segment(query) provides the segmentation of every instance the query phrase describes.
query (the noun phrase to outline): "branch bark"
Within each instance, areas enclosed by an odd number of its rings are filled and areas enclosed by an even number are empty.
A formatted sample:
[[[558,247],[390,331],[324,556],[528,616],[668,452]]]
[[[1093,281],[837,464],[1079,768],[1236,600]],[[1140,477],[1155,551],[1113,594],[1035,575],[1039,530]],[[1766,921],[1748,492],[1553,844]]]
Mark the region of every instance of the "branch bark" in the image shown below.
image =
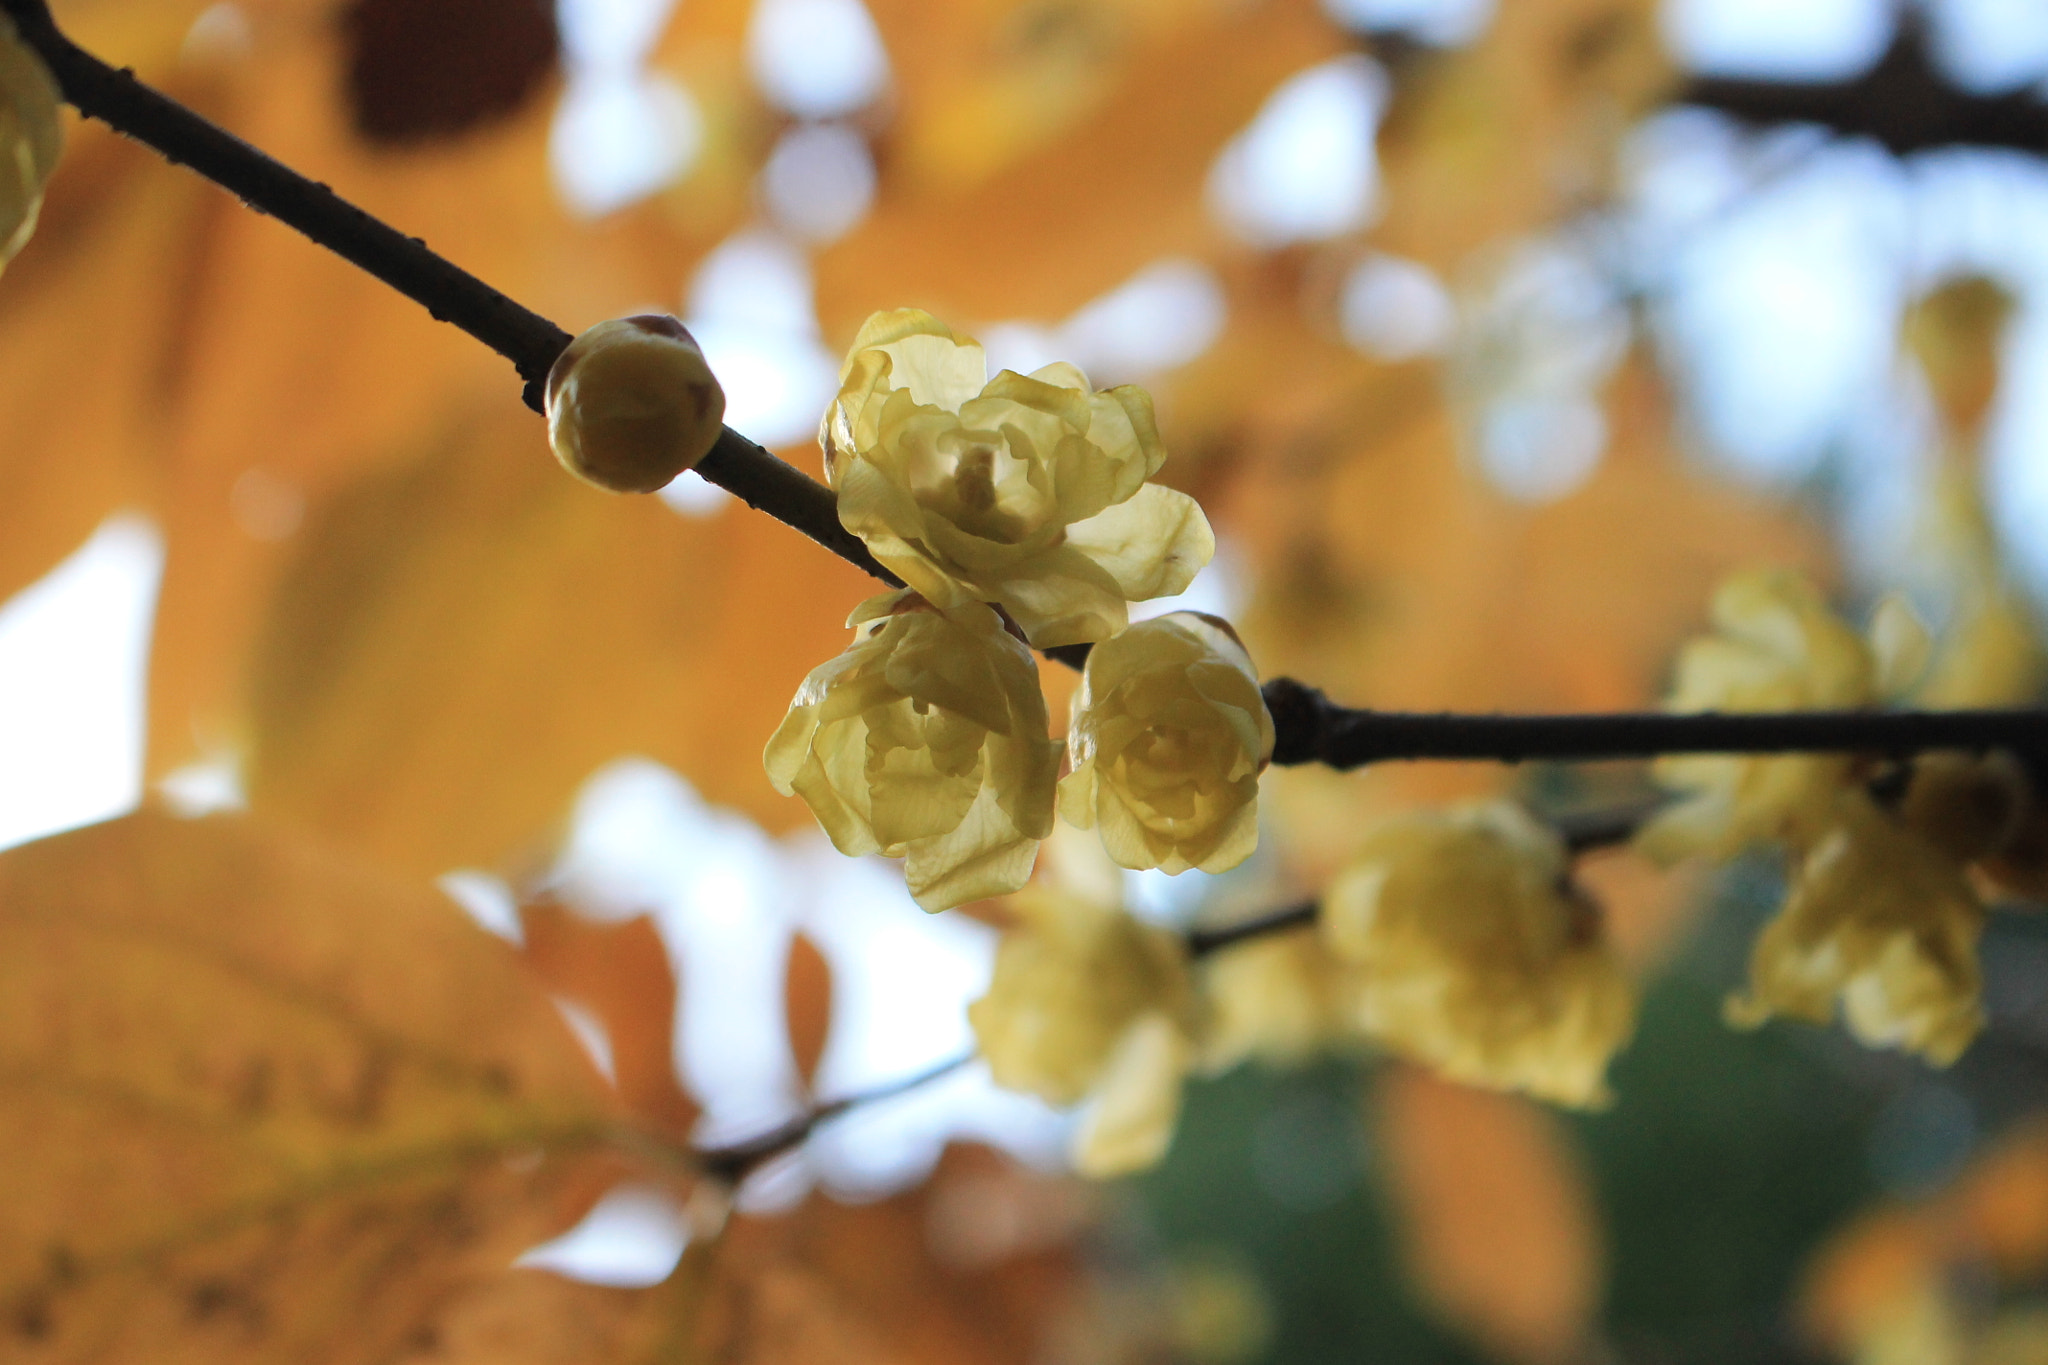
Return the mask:
[[[1847,81],[1801,83],[1697,77],[1679,91],[1677,102],[1713,108],[1751,124],[1811,123],[1843,135],[1871,137],[1897,155],[1956,145],[2003,147],[2037,154],[2048,153],[2048,105],[2026,88],[1999,95],[1974,95],[1945,82],[1931,58],[1923,21],[1917,9],[1904,9],[1893,44],[1871,69]]]
[[[1278,738],[1272,761],[1283,766],[1314,762],[1342,770],[1393,760],[1477,760],[1516,763],[1528,760],[1588,761],[1644,758],[1667,754],[1857,751],[1894,757],[1930,750],[2012,750],[2023,755],[2048,751],[2048,713],[2034,709],[1929,712],[1813,711],[1782,713],[1616,713],[1573,715],[1487,715],[1409,713],[1347,708],[1331,702],[1322,692],[1290,678],[1275,678],[1263,686]]]

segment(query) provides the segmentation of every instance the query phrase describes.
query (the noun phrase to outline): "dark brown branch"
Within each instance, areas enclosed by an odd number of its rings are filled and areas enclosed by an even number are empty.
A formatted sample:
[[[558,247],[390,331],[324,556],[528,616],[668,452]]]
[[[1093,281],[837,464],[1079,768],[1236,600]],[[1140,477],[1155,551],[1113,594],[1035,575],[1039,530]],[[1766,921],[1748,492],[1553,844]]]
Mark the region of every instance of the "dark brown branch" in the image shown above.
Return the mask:
[[[767,1162],[803,1144],[819,1126],[861,1107],[892,1098],[924,1086],[962,1069],[976,1058],[973,1052],[946,1060],[917,1074],[865,1091],[820,1104],[775,1129],[731,1145],[698,1150],[693,1156],[694,1163],[706,1175],[735,1186]]]
[[[1920,14],[1910,9],[1901,14],[1897,37],[1882,59],[1866,73],[1848,81],[1804,83],[1698,78],[1681,89],[1678,101],[1716,109],[1748,123],[1766,126],[1791,122],[1817,124],[1842,135],[1871,137],[1896,154],[1960,145],[2006,147],[2033,153],[2048,153],[2048,106],[2025,88],[1997,96],[1972,95],[1944,81],[1931,59]]]
[[[1550,822],[1563,840],[1569,853],[1577,855],[1615,847],[1630,842],[1640,827],[1667,804],[1666,798],[1656,797],[1623,806],[1567,813],[1551,817]]]
[[[1185,936],[1190,958],[1199,959],[1244,941],[1312,925],[1319,911],[1319,902],[1308,900],[1240,922],[1215,927],[1191,929]]]
[[[712,451],[695,467],[695,474],[737,496],[749,506],[790,526],[855,566],[894,587],[903,587],[902,580],[875,560],[865,543],[841,524],[832,491],[731,428],[725,427]]]
[[[1667,754],[1857,751],[1893,757],[1930,750],[2048,750],[2048,714],[2038,710],[1984,710],[1941,712],[1631,713],[1571,715],[1476,715],[1388,712],[1347,708],[1334,704],[1318,690],[1286,677],[1266,682],[1263,691],[1279,736],[1272,762],[1284,765],[1318,762],[1342,770],[1393,760],[1580,761],[1644,758]]]

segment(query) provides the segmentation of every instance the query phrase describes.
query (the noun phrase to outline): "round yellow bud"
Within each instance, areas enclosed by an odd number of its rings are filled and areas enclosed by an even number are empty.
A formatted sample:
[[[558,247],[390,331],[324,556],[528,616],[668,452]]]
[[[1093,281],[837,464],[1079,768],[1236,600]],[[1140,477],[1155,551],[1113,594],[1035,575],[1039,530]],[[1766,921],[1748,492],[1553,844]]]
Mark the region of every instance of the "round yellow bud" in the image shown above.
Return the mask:
[[[61,153],[62,129],[59,115],[60,93],[56,82],[38,54],[20,41],[12,22],[0,15],[0,263],[12,258],[26,243],[33,232],[42,201],[43,189]]]
[[[582,480],[614,492],[653,492],[705,458],[721,433],[725,404],[723,391],[693,337],[675,318],[663,315],[639,315],[600,323],[581,334],[557,359],[548,376],[546,403],[550,443],[561,465]]]

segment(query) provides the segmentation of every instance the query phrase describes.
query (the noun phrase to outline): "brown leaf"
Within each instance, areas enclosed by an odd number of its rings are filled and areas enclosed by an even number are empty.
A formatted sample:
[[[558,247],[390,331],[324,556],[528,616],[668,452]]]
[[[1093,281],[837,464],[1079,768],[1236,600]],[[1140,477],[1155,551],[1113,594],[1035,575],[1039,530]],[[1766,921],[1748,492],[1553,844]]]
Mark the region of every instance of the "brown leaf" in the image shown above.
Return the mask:
[[[1407,1264],[1418,1287],[1438,1311],[1504,1360],[1537,1362],[1573,1359],[1586,1345],[1601,1291],[1602,1251],[1590,1192],[1561,1132],[1547,1114],[1524,1099],[1454,1085],[1416,1069],[1398,1066],[1387,1071],[1378,1090],[1376,1134],[1403,1227]]]
[[[785,1019],[797,1072],[807,1090],[812,1086],[829,1037],[832,1001],[832,979],[830,965],[821,950],[804,933],[796,932],[791,938],[784,983]]]
[[[673,1056],[673,1035],[678,985],[665,948],[652,920],[644,915],[620,922],[596,922],[555,901],[538,899],[520,906],[525,958],[551,990],[587,1008],[603,1023],[610,1046],[615,1084],[623,1105],[649,1128],[686,1143],[700,1110],[679,1084]]]
[[[1068,1305],[1075,1287],[1074,1266],[1066,1244],[1045,1248],[995,1264],[959,1265],[934,1255],[930,1211],[959,1180],[971,1181],[1006,1160],[981,1148],[951,1148],[930,1182],[914,1192],[870,1204],[842,1205],[816,1194],[787,1216],[735,1218],[719,1251],[696,1345],[703,1359],[738,1365],[1020,1365],[1045,1358],[1043,1340],[1048,1317]]]
[[[149,812],[0,854],[0,1183],[0,1354],[17,1361],[381,1362],[437,1338],[470,1292],[504,1281],[512,1257],[558,1229],[599,1193],[612,1163],[601,1151],[615,1111],[601,1083],[510,953],[438,896],[379,879],[244,819],[181,821]]]

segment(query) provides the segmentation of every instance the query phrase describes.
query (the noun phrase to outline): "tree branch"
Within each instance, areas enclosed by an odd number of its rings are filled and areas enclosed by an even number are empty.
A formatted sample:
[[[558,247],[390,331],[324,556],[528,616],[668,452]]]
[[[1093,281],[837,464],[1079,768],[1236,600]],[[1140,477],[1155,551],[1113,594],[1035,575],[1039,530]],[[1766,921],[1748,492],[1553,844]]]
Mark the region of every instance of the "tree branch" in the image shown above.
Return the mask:
[[[1272,761],[1280,766],[1316,762],[1342,770],[1393,760],[1480,760],[1513,763],[1537,759],[1579,761],[1646,758],[1667,754],[1857,751],[1895,757],[1928,750],[2014,750],[2023,753],[2048,751],[2048,713],[2035,709],[1932,712],[1636,713],[1569,715],[1474,715],[1391,712],[1341,707],[1316,689],[1286,677],[1263,684],[1278,738]]]
[[[1896,37],[1885,55],[1868,71],[1847,81],[1799,83],[1696,77],[1678,92],[1677,102],[1713,108],[1750,124],[1815,123],[1842,135],[1871,137],[1895,154],[1959,145],[2006,147],[2037,154],[2048,153],[2048,105],[2026,88],[1995,96],[1969,94],[1944,81],[1930,56],[1922,15],[1913,8],[1901,13]]]

